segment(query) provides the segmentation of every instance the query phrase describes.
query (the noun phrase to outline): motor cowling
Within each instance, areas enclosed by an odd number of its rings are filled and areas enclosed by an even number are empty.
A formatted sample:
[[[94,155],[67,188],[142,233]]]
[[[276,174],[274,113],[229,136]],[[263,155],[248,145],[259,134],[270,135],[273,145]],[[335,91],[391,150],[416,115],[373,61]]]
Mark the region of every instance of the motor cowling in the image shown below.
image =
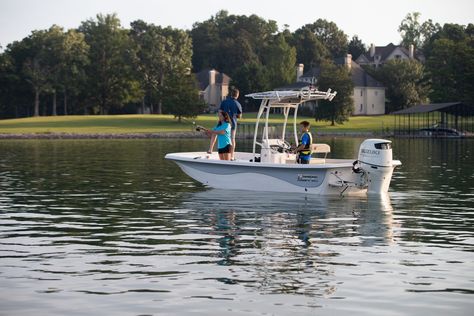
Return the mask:
[[[380,139],[368,139],[363,141],[359,148],[358,162],[361,170],[365,171],[368,190],[368,194],[375,194],[380,195],[388,192],[389,187],[394,167],[392,152],[392,143],[390,140]]]

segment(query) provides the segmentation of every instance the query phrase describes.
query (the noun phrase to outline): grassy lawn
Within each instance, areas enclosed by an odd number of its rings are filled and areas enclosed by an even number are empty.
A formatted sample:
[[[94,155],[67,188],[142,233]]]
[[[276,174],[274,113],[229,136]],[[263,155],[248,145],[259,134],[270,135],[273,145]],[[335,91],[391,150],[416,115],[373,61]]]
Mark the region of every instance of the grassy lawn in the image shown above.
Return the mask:
[[[36,117],[16,119],[0,120],[0,133],[22,134],[27,133],[63,133],[96,134],[146,133],[191,131],[193,120],[197,124],[209,127],[214,126],[217,120],[216,115],[212,114],[205,114],[193,119],[188,119],[184,120],[180,123],[171,115],[114,115],[92,116],[60,116]],[[393,116],[385,115],[386,116],[366,117],[351,117],[350,120],[342,125],[330,126],[330,122],[315,122],[313,118],[305,117],[299,117],[297,121],[306,120],[311,122],[313,131],[330,132],[379,132],[383,129],[393,129],[394,121]],[[244,119],[240,120],[241,123],[254,124],[256,119],[256,113],[244,113]],[[275,124],[281,124],[283,121],[280,115],[271,115],[270,123]]]

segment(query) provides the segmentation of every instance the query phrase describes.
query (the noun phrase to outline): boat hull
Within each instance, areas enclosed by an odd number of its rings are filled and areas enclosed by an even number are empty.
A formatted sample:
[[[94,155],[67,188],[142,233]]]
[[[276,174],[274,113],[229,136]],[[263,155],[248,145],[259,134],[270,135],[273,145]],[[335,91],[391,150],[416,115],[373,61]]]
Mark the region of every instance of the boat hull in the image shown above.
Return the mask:
[[[205,153],[181,153],[177,154],[168,154],[165,158],[174,161],[189,176],[207,186],[220,189],[247,190],[255,191],[284,192],[326,195],[365,195],[368,187],[361,185],[360,176],[352,171],[352,160],[328,160],[325,164],[304,165],[294,164],[280,165],[252,162],[248,159],[240,159],[236,161],[222,161],[214,159]],[[243,153],[236,153],[237,157],[251,158]]]

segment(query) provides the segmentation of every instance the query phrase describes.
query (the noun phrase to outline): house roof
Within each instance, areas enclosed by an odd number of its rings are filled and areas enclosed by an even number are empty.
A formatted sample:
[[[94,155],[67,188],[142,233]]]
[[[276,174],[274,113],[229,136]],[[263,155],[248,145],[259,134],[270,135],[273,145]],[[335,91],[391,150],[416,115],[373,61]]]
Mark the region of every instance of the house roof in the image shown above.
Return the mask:
[[[370,56],[370,48],[369,51],[362,54],[356,59],[360,61],[364,58],[367,62],[368,61],[374,60],[375,56],[377,55],[381,56],[381,61],[383,62],[391,55],[394,50],[398,48],[399,49],[408,57],[409,53],[408,49],[400,45],[395,45],[392,43],[387,44],[389,45],[383,46],[375,46],[375,53],[373,57]],[[423,55],[420,50],[415,50],[415,58],[419,59],[423,57]]]
[[[199,84],[199,87],[201,91],[205,90],[209,85],[209,74],[210,68],[206,68],[195,74],[196,77]],[[214,70],[215,72],[215,83],[219,85],[229,85],[231,78],[227,75],[216,70]]]
[[[355,61],[351,61],[351,75],[354,86],[359,87],[384,87],[383,84],[378,81],[371,76],[358,64]],[[313,67],[305,72],[302,76],[302,78],[319,78],[321,71],[320,67]],[[338,65],[345,65],[345,57],[340,58],[337,58],[333,61]]]
[[[421,104],[391,113],[395,115],[412,114],[423,113],[434,112],[438,111],[455,115],[466,116],[474,116],[474,105],[467,104],[460,102],[450,102],[448,103]]]

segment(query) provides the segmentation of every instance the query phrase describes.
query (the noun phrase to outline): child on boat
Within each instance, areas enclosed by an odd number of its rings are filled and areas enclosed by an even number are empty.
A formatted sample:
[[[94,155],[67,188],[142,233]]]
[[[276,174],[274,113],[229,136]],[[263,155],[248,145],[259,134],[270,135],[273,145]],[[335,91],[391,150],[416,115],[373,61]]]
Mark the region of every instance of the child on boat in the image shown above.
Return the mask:
[[[299,145],[295,150],[295,153],[299,154],[298,155],[297,162],[300,164],[309,164],[311,159],[311,154],[312,136],[310,132],[309,133],[310,123],[307,121],[302,121],[300,124],[302,134]]]
[[[227,112],[219,111],[218,113],[219,121],[215,127],[211,130],[206,130],[206,134],[211,137],[210,146],[208,153],[212,153],[216,139],[217,138],[219,158],[222,160],[231,160],[232,150],[231,127],[231,120]]]

